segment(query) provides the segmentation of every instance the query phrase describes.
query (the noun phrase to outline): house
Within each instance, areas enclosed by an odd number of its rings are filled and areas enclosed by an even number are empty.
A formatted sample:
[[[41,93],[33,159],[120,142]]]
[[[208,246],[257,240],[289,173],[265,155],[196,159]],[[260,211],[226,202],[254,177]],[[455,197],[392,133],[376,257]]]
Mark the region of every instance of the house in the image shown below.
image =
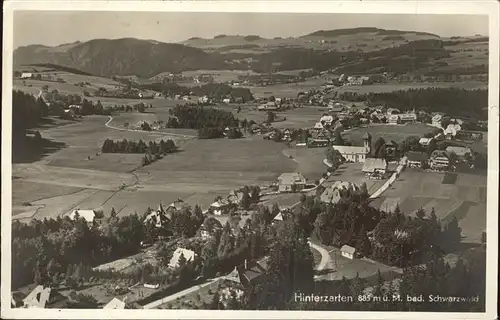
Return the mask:
[[[228,211],[232,205],[228,200],[224,199],[218,199],[220,200],[216,201],[210,205],[210,207],[209,211],[212,211],[214,215],[219,215],[226,214],[230,213]]]
[[[429,162],[429,164],[431,168],[440,170],[448,168],[450,164],[450,160],[448,155],[446,151],[442,150],[434,150],[431,154]]]
[[[169,219],[166,214],[166,212],[163,208],[161,202],[157,210],[152,212],[148,215],[146,217],[144,220],[144,223],[153,223],[155,227],[161,228],[162,227],[168,224],[170,220]]]
[[[221,101],[226,104],[227,104],[231,103],[231,99],[230,98],[226,98]]]
[[[423,164],[427,162],[429,158],[427,154],[423,152],[419,152],[411,151],[407,153],[407,161],[408,167],[418,168],[422,168]]]
[[[437,127],[441,127],[441,123],[443,116],[444,115],[439,114],[435,114],[432,118],[432,125]]]
[[[170,261],[168,266],[171,268],[175,268],[179,266],[179,260],[181,256],[185,256],[186,262],[191,262],[195,260],[196,254],[194,251],[183,248],[177,248],[174,253]]]
[[[387,123],[392,124],[397,124],[401,123],[401,119],[399,115],[395,114],[391,114],[393,115],[389,115],[387,119]]]
[[[246,286],[257,283],[262,278],[266,271],[264,266],[259,262],[252,263],[245,259],[244,264],[237,266],[227,277],[226,275],[226,280],[239,284]]]
[[[333,145],[332,147],[340,152],[343,157],[349,162],[363,162],[366,160],[366,156],[369,154],[369,150],[366,146],[362,147],[358,146],[341,146]]]
[[[319,122],[324,125],[328,125],[328,126],[332,124],[334,120],[333,116],[329,115],[324,115],[321,117]]]
[[[115,297],[107,304],[102,308],[104,309],[125,309],[125,302]]]
[[[232,204],[239,205],[241,202],[243,198],[243,192],[241,191],[236,190],[232,190],[229,194],[227,198],[228,201]]]
[[[274,101],[270,101],[265,104],[259,106],[258,109],[260,111],[277,111],[278,109],[277,105]]]
[[[198,101],[201,103],[207,103],[211,100],[208,98],[209,97],[205,95],[205,96],[199,98]]]
[[[325,128],[324,127],[322,123],[321,122],[317,122],[314,126],[313,128],[317,130],[321,130]]]
[[[387,171],[388,164],[387,163],[385,159],[377,158],[367,158],[364,163],[363,166],[362,170],[365,174],[373,176],[384,175]]]
[[[430,145],[430,144],[433,140],[433,138],[426,138],[424,137],[419,140],[420,145],[421,145],[425,147]]]
[[[444,131],[444,135],[449,139],[454,138],[456,137],[458,132],[461,130],[461,126],[458,124],[454,124],[450,123]]]
[[[49,287],[45,288],[41,285],[39,285],[23,300],[23,304],[25,308],[45,308],[50,297],[51,293],[51,288]]]
[[[461,158],[472,156],[472,152],[470,148],[466,147],[454,146],[449,146],[446,148],[446,152],[449,154],[454,154]]]
[[[320,197],[320,202],[331,204],[335,204],[339,202],[342,196],[342,192],[351,191],[355,191],[360,189],[359,186],[353,183],[345,181],[335,181],[332,185],[324,190]]]
[[[344,111],[342,112],[341,112],[337,114],[337,118],[340,120],[345,120],[349,118],[349,113]]]
[[[399,116],[402,123],[412,123],[417,121],[417,115],[414,110],[413,112],[408,112],[400,114]]]
[[[301,190],[305,188],[306,182],[307,181],[305,177],[299,173],[293,172],[295,173],[285,173],[281,174],[278,178],[278,190],[281,192],[296,192]]]
[[[73,210],[70,214],[66,215],[72,220],[75,220],[75,218],[78,214],[79,218],[83,218],[89,224],[94,222],[95,216],[96,215],[95,210],[85,210],[75,209],[77,210]]]
[[[355,257],[356,249],[348,245],[343,245],[341,248],[341,255],[346,258],[350,259],[354,259]]]
[[[387,116],[399,114],[401,114],[401,111],[399,109],[395,108],[388,108],[387,111]]]
[[[207,239],[211,237],[218,230],[222,230],[223,226],[221,222],[216,218],[210,216],[206,218],[205,219],[199,230],[200,231],[200,235],[203,239]]]
[[[21,75],[21,79],[29,79],[33,77],[33,73],[25,72],[24,71]]]

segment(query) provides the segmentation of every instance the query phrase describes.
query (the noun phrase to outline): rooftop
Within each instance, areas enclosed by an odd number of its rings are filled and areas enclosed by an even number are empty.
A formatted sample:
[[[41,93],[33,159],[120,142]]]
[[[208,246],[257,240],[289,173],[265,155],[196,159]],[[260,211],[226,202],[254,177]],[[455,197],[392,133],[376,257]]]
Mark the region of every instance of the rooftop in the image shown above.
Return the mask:
[[[366,158],[365,161],[363,165],[362,171],[371,173],[378,169],[381,170],[386,170],[387,168],[387,163],[385,159],[377,158]]]

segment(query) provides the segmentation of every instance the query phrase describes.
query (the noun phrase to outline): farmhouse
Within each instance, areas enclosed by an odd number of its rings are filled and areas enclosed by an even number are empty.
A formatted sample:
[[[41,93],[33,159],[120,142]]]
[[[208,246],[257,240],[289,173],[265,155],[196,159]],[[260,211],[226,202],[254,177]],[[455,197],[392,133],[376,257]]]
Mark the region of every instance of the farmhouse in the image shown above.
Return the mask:
[[[222,230],[223,226],[221,222],[217,219],[213,217],[207,217],[204,221],[199,230],[200,231],[200,235],[203,239],[207,239],[211,237],[218,230]]]
[[[471,156],[472,154],[472,153],[471,149],[467,147],[453,146],[449,146],[446,148],[446,152],[449,154],[455,154],[459,157],[463,158],[464,157]]]
[[[448,155],[446,151],[440,150],[434,150],[431,154],[429,163],[431,167],[431,168],[439,170],[444,169],[446,169],[450,164],[450,160]]]
[[[364,163],[363,166],[362,171],[366,174],[370,176],[374,176],[383,175],[386,173],[388,165],[385,159],[377,158],[367,158]]]
[[[293,172],[295,173],[285,173],[281,174],[278,178],[278,190],[281,192],[296,192],[301,190],[304,189],[307,180],[306,179],[302,174]]]
[[[183,248],[177,248],[174,253],[169,263],[169,267],[171,268],[175,268],[179,266],[179,260],[181,256],[184,256],[186,262],[192,262],[195,258],[196,254],[194,251]]]
[[[33,73],[23,72],[21,75],[21,79],[28,79],[33,77]]]
[[[409,167],[420,168],[424,165],[423,164],[427,162],[429,157],[426,153],[422,152],[409,151],[407,155],[407,163]]]
[[[334,103],[332,99],[329,104],[328,109],[329,112],[335,114],[343,111],[343,105],[339,103]]]
[[[96,215],[94,210],[83,210],[78,209],[74,210],[69,214],[68,215],[71,220],[75,220],[76,216],[80,217],[78,218],[83,218],[89,224],[94,222],[95,216]]]
[[[348,191],[354,191],[359,190],[359,186],[353,183],[345,181],[337,181],[329,187],[324,190],[320,197],[320,201],[324,203],[335,204],[339,202],[342,196],[342,193]]]
[[[350,259],[354,259],[355,257],[356,249],[348,245],[343,245],[341,248],[341,255],[346,258]]]

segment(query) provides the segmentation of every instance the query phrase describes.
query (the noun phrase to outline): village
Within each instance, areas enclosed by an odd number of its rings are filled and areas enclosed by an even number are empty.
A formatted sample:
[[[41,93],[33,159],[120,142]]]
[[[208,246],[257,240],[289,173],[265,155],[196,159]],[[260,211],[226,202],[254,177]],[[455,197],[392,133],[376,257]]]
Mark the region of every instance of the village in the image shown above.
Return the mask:
[[[53,47],[19,47],[13,73],[12,190],[12,247],[11,308],[56,309],[122,309],[415,311],[484,310],[488,153],[488,39],[481,36],[447,39],[425,33],[366,28],[326,31],[320,30],[305,36],[265,39],[255,36],[217,35],[210,39],[193,38],[174,44],[132,38],[92,40]],[[479,302],[468,306],[395,301],[376,303],[379,296],[438,294],[457,296],[482,296]],[[355,303],[308,304],[293,297],[309,294],[358,297]],[[82,65],[65,56],[86,55],[109,43],[111,61],[99,56]],[[457,61],[470,61],[477,64],[463,68]],[[462,60],[465,51],[476,58]]]

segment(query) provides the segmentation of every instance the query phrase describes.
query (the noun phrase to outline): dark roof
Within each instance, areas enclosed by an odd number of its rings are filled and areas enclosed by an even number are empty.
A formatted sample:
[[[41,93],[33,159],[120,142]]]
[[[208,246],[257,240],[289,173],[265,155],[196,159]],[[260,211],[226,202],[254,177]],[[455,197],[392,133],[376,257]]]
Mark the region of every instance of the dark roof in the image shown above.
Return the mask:
[[[428,156],[426,153],[422,152],[420,152],[410,151],[409,153],[408,151],[407,157],[409,161],[424,161],[428,160]]]

